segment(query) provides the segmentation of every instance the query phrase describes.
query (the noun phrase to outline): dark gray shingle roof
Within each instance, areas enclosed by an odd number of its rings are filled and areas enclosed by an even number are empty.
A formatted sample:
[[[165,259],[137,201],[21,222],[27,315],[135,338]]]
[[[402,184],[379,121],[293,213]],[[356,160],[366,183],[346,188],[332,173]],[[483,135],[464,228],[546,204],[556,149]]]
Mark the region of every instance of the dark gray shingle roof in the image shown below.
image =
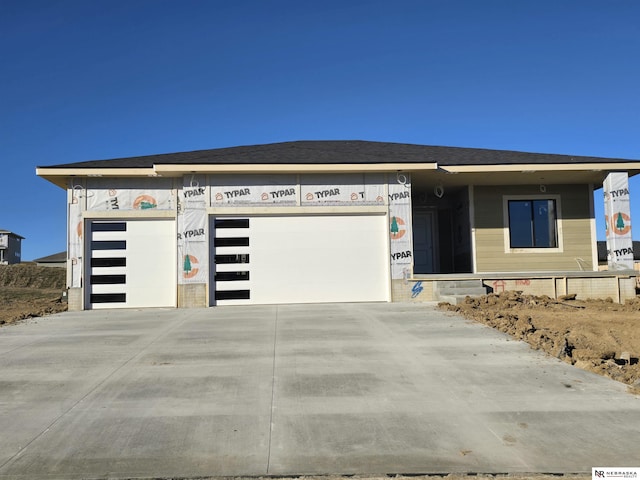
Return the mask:
[[[33,262],[44,263],[54,263],[65,262],[67,259],[67,253],[66,251],[62,251],[57,253],[36,259],[33,260]]]
[[[533,153],[510,151],[454,147],[428,146],[408,144],[350,140],[351,141],[299,141],[173,153],[102,160],[96,160],[48,166],[45,168],[150,168],[155,164],[337,164],[416,163],[436,163],[443,166],[464,165],[553,164],[583,163],[626,162],[634,160]]]

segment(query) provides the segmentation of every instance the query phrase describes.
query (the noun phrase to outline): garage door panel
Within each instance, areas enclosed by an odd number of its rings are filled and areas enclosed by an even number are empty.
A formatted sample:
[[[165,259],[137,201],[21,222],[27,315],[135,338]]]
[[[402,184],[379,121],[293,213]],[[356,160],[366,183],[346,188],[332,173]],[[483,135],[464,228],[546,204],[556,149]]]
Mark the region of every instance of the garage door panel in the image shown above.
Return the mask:
[[[123,287],[119,284],[92,284],[92,294],[118,293],[123,293]]]
[[[116,250],[105,250],[93,249],[92,254],[92,258],[117,258],[126,257],[126,249]]]
[[[386,215],[335,215],[321,216],[250,217],[248,231],[250,245],[246,251],[250,254],[248,269],[250,273],[250,298],[243,302],[260,304],[371,301],[389,301],[389,278],[387,228]],[[218,271],[229,271],[229,265],[217,265]],[[230,288],[228,284],[237,282],[225,282],[217,288]],[[215,247],[216,256],[223,250],[219,247]],[[234,264],[233,269],[244,268]]]
[[[87,305],[92,308],[149,307],[176,306],[176,265],[175,222],[171,220],[130,220],[128,221],[94,221],[89,224],[90,240],[87,246],[90,257],[87,279]],[[111,244],[125,248],[107,249]]]
[[[105,309],[124,308],[128,308],[128,306],[126,302],[108,302],[98,303],[92,302],[91,307],[91,308],[95,310],[100,309]]]
[[[216,264],[216,271],[225,273],[228,272],[245,271],[249,271],[250,267],[249,261],[244,263],[238,263]]]
[[[119,240],[123,238],[123,231],[92,231],[92,240],[102,241],[115,240]]]
[[[248,289],[250,290],[252,285],[250,281],[231,281],[233,282],[225,281],[223,282],[219,281],[216,284],[216,291],[240,290]]]
[[[126,267],[105,267],[101,268],[91,268],[90,275],[121,275],[126,274]]]

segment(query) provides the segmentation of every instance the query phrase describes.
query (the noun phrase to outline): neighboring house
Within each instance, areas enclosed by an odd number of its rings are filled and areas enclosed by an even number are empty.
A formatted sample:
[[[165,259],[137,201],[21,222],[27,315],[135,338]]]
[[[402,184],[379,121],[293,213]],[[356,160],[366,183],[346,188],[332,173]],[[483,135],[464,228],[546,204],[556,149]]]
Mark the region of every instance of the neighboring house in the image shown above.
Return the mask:
[[[37,266],[50,267],[59,267],[65,268],[67,265],[67,252],[63,251],[58,253],[43,257],[33,260]]]
[[[0,229],[0,265],[16,264],[21,262],[21,244],[24,237],[7,230]]]
[[[635,272],[598,272],[593,195],[610,171],[640,173],[640,161],[360,141],[301,141],[63,164],[37,168],[38,175],[67,190],[69,254],[68,279],[70,309],[123,307],[373,301],[429,301],[455,294],[516,289],[555,297],[572,291],[581,296],[610,296],[620,301],[635,295]]]

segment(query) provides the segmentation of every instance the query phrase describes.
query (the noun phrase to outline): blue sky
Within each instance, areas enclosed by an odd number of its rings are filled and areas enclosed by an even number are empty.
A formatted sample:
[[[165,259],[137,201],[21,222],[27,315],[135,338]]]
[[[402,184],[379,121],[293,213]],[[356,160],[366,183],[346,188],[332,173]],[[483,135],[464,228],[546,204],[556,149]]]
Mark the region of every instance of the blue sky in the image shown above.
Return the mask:
[[[24,236],[24,261],[65,250],[65,192],[35,175],[35,167],[78,161],[305,139],[356,139],[640,159],[640,2],[633,0],[400,0],[396,1],[350,0],[239,0],[235,1],[97,0],[0,0],[0,170],[3,196],[0,226]],[[632,213],[640,215],[640,178],[631,180]],[[596,198],[598,238],[604,239],[601,192]],[[633,236],[640,239],[640,227]]]

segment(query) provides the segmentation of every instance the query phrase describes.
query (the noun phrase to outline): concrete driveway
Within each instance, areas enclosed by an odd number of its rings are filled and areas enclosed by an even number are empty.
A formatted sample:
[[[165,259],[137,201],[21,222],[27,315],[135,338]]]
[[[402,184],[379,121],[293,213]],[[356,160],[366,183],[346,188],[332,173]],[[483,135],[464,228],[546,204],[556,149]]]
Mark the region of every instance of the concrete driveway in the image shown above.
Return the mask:
[[[0,478],[100,478],[464,472],[497,473],[540,472],[569,473],[590,472],[591,466],[640,466],[640,398],[627,394],[625,385],[573,368],[488,328],[437,310],[431,305],[401,304],[333,304],[242,307],[184,310],[164,309],[66,313],[0,329]]]

